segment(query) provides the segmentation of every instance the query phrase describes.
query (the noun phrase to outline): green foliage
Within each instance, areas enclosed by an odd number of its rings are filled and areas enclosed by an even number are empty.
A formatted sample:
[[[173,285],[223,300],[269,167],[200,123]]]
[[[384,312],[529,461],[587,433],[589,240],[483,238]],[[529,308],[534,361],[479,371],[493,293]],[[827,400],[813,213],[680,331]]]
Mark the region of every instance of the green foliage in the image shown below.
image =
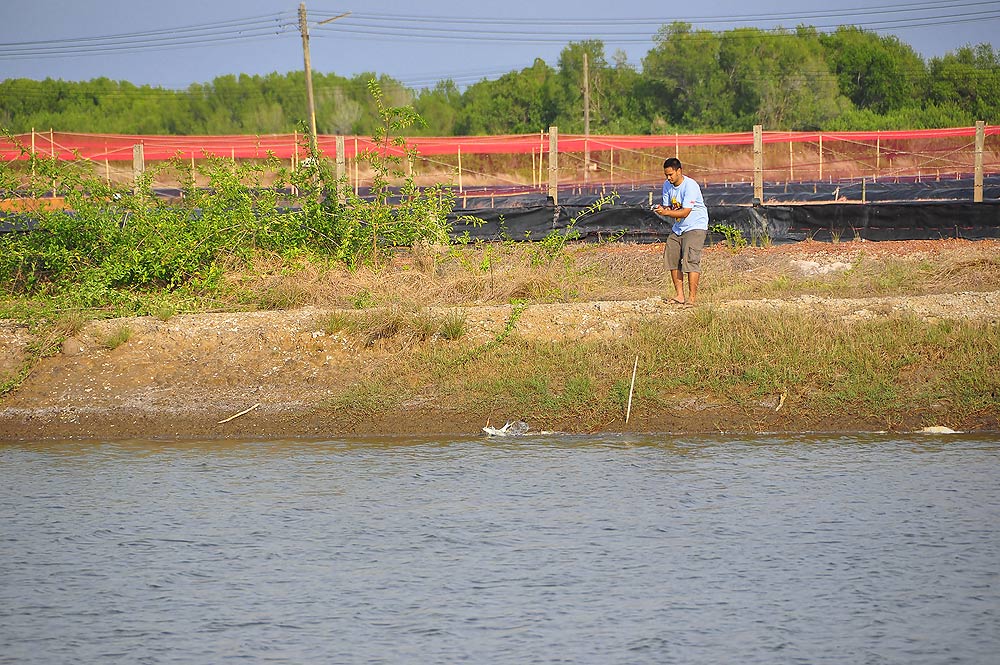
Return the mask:
[[[748,246],[748,242],[740,230],[730,225],[716,224],[710,227],[711,232],[723,235],[725,239],[724,242],[733,252],[737,252],[742,249]]]
[[[590,78],[591,132],[612,134],[659,133],[678,131],[744,131],[758,122],[774,130],[898,127],[905,117],[921,121],[913,128],[969,123],[954,112],[920,115],[925,109],[963,109],[968,117],[992,122],[1000,105],[1000,55],[988,44],[964,47],[926,63],[913,48],[896,38],[844,25],[828,35],[810,27],[772,30],[741,28],[724,31],[694,30],[689,23],[675,22],[660,27],[638,71],[621,50],[607,57],[603,41],[586,39],[565,45],[554,68],[539,58],[529,67],[472,84],[463,91],[450,79],[418,92],[387,76],[364,72],[350,78],[316,71],[313,77],[318,132],[328,134],[372,134],[385,124],[384,110],[412,105],[425,121],[399,128],[406,135],[437,135],[535,133],[556,123],[564,132],[582,133],[582,60],[586,53]],[[34,127],[54,127],[64,131],[151,134],[242,134],[291,132],[305,121],[305,88],[303,72],[259,75],[227,75],[177,91],[100,78],[85,82],[0,80],[0,126],[22,134]],[[386,100],[377,103],[368,92],[370,81],[375,80]],[[868,125],[854,128],[842,119],[845,115]]]
[[[23,190],[26,204],[51,190],[63,196],[72,212],[42,208],[29,212],[39,226],[33,233],[0,235],[0,284],[12,294],[54,296],[69,294],[77,307],[106,307],[132,290],[185,289],[196,292],[212,292],[228,266],[247,266],[251,258],[263,252],[289,257],[304,253],[341,261],[351,266],[377,262],[397,247],[424,240],[436,243],[449,243],[449,215],[455,200],[450,190],[441,186],[420,189],[402,170],[403,157],[413,158],[398,132],[421,120],[411,108],[388,106],[376,80],[368,85],[382,122],[373,135],[378,148],[363,154],[376,178],[370,199],[361,198],[333,175],[329,161],[316,154],[293,172],[272,157],[250,163],[210,157],[199,162],[198,173],[209,185],[199,189],[189,165],[178,159],[149,168],[132,187],[110,184],[95,175],[84,160],[64,162],[32,155]],[[152,194],[152,180],[167,170],[183,184],[180,200],[161,199]],[[300,304],[293,293],[263,294],[264,306],[282,307]],[[18,178],[7,162],[0,164],[0,185],[11,194],[18,188]],[[392,183],[402,178],[402,185],[394,201]]]
[[[834,33],[818,37],[826,52],[826,58],[837,78],[841,93],[848,97],[858,109],[868,110],[882,114],[911,106],[916,95],[925,87],[926,67],[917,53],[894,36],[878,36],[853,26],[841,26]]]
[[[459,310],[452,310],[441,320],[439,333],[442,338],[451,341],[460,339],[466,334],[467,318],[464,312]]]
[[[389,255],[394,247],[410,246],[419,241],[448,244],[450,227],[447,216],[454,206],[455,198],[451,189],[443,186],[417,187],[412,174],[404,169],[404,161],[416,159],[415,151],[407,147],[401,132],[423,121],[411,107],[388,105],[378,82],[373,79],[368,84],[381,121],[372,136],[375,147],[361,154],[361,158],[367,161],[373,175],[370,198],[358,197],[345,182],[337,183],[339,194],[346,202],[340,208],[338,256],[353,266],[361,262],[378,263],[382,255]],[[391,182],[402,179],[397,203],[390,205]]]
[[[533,264],[538,265],[545,263],[550,264],[562,254],[567,242],[579,238],[579,232],[576,228],[577,223],[585,217],[600,210],[604,207],[612,204],[620,197],[616,191],[601,197],[596,201],[582,210],[562,229],[552,229],[542,240],[538,241],[532,260]]]

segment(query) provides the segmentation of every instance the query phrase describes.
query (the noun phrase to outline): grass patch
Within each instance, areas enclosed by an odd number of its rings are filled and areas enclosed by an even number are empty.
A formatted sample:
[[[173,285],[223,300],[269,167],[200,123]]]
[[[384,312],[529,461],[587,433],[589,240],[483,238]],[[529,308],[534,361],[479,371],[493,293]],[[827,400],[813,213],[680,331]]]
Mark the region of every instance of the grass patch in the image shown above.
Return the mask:
[[[749,412],[784,395],[784,410],[810,414],[828,426],[861,418],[891,428],[912,422],[915,413],[928,413],[935,405],[946,404],[949,414],[958,420],[996,407],[1000,386],[1000,331],[996,325],[962,321],[932,323],[900,316],[835,327],[819,316],[738,312],[722,313],[706,307],[687,317],[641,322],[610,342],[537,342],[514,336],[478,354],[468,354],[457,364],[450,354],[420,351],[409,364],[443,399],[453,401],[459,409],[502,418],[522,418],[537,428],[566,427],[581,431],[623,419],[633,358],[640,356],[632,413],[663,410],[691,398]]]
[[[114,350],[131,339],[132,331],[130,327],[126,325],[121,325],[116,327],[113,331],[103,338],[102,345],[109,350]]]
[[[371,346],[381,341],[396,340],[405,344],[425,341],[437,336],[450,341],[460,339],[465,333],[465,314],[455,310],[442,314],[435,314],[425,309],[410,311],[397,307],[388,307],[358,311],[336,311],[322,318],[319,327],[327,334],[346,333],[360,337],[366,346]]]

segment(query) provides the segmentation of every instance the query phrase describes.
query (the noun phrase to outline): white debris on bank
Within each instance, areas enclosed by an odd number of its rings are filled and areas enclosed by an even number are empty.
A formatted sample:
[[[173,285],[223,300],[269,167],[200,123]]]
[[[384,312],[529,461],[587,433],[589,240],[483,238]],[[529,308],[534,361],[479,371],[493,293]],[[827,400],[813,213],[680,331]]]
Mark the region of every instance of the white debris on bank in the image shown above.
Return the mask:
[[[508,436],[519,436],[525,434],[529,428],[527,424],[523,421],[518,420],[516,421],[507,421],[503,427],[497,428],[486,426],[481,429],[490,437],[499,436],[505,437]]]
[[[829,264],[824,265],[816,261],[806,260],[792,260],[791,264],[799,270],[802,274],[807,275],[827,274],[833,272],[846,272],[852,268],[852,264],[848,262],[835,261]]]
[[[920,433],[931,434],[961,434],[962,432],[954,430],[948,427],[944,426],[929,426],[917,431]]]

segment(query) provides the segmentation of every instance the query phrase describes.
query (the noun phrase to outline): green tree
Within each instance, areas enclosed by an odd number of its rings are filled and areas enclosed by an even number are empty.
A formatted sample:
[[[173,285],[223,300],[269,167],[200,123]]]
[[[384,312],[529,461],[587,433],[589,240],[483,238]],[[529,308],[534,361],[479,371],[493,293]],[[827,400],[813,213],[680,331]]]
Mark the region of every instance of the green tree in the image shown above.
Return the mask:
[[[555,122],[562,107],[563,92],[555,71],[540,59],[536,59],[532,66],[523,70],[506,74],[494,81],[484,80],[469,87],[464,94],[464,104],[455,129],[461,134],[475,135],[482,134],[531,133],[546,128]]]
[[[414,102],[414,107],[417,112],[426,122],[426,127],[412,130],[412,133],[434,136],[447,136],[455,134],[455,129],[463,103],[462,93],[451,79],[436,83],[435,88],[422,90],[417,96]]]
[[[722,40],[715,34],[706,30],[692,31],[690,23],[675,22],[660,28],[654,38],[655,45],[643,59],[642,90],[653,131],[666,131],[668,127],[674,129],[730,130],[736,128],[735,103],[735,92],[730,79],[722,68],[720,59]]]
[[[733,108],[737,121],[736,126],[744,129],[751,124],[761,124],[770,129],[803,130],[818,129],[851,107],[850,101],[840,94],[836,79],[832,74],[824,58],[824,52],[813,31],[806,29],[794,34],[785,30],[765,31],[753,28],[741,28],[725,33],[719,51],[719,64],[729,78],[734,93]]]
[[[953,53],[949,53],[940,58],[933,58],[930,63],[931,81],[929,96],[929,102],[937,104],[955,103],[968,110],[976,119],[994,123],[1000,120],[1000,51],[995,51],[990,44],[983,43],[974,47],[966,46]]]
[[[860,109],[871,109],[879,113],[919,105],[922,92],[926,85],[927,69],[921,57],[910,46],[903,44],[896,36],[883,36],[852,26],[841,26],[832,34],[818,37],[826,52],[826,57],[838,79],[840,91]]]

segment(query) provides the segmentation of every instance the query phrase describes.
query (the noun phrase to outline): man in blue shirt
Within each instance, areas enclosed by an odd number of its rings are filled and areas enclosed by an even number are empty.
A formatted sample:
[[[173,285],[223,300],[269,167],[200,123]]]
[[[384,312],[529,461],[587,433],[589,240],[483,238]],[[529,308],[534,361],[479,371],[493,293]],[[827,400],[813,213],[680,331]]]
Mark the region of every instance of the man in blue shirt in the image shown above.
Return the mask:
[[[688,306],[696,304],[702,249],[708,234],[709,218],[700,187],[696,181],[682,174],[682,165],[677,157],[666,159],[663,165],[665,180],[662,190],[662,204],[653,207],[653,211],[659,216],[673,220],[672,233],[668,238],[664,250],[664,267],[669,270],[676,294],[670,301],[674,304]],[[688,297],[684,296],[683,277],[686,273],[688,278]]]

